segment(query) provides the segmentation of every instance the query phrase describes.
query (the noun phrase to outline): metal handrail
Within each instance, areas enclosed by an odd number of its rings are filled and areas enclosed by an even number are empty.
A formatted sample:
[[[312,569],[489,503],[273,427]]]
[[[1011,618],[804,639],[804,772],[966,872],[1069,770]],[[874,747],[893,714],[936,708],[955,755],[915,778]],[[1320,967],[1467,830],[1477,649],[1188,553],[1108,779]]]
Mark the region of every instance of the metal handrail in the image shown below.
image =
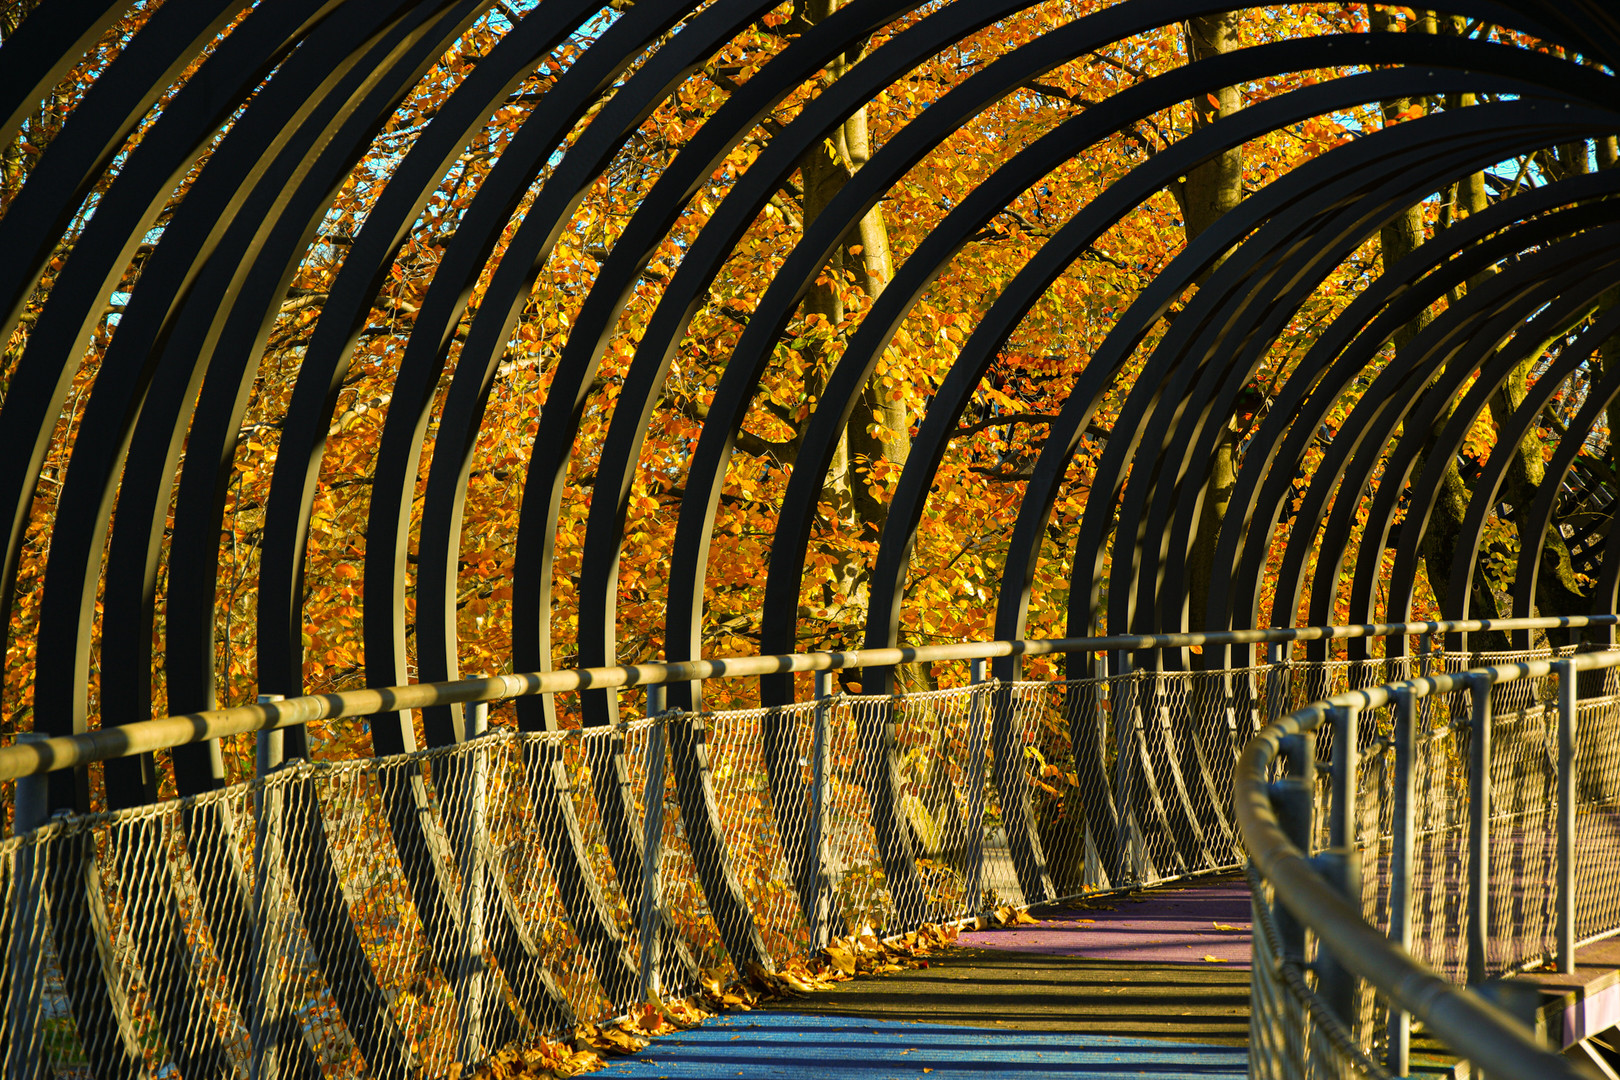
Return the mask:
[[[910,663],[1090,652],[1129,652],[1201,646],[1244,645],[1538,629],[1571,629],[1620,625],[1620,615],[1608,615],[1422,622],[1007,641],[722,658],[695,661],[556,670],[320,694],[171,716],[72,735],[20,742],[0,748],[0,782],[247,732],[271,731],[317,721],[457,704],[500,701],[539,694],[790,673],[885,667]]]
[[[1586,1077],[1571,1061],[1538,1045],[1531,1031],[1517,1018],[1467,988],[1453,984],[1420,962],[1366,920],[1357,906],[1288,835],[1278,817],[1268,777],[1286,739],[1314,734],[1329,716],[1352,718],[1360,712],[1455,691],[1488,692],[1491,686],[1523,679],[1559,675],[1561,711],[1574,711],[1574,676],[1579,672],[1620,666],[1620,651],[1606,651],[1553,660],[1523,661],[1424,677],[1338,694],[1300,709],[1266,727],[1242,752],[1234,776],[1234,809],[1251,862],[1290,914],[1315,935],[1338,965],[1372,984],[1395,1007],[1420,1019],[1428,1030],[1453,1047],[1466,1047],[1469,1059],[1489,1062],[1491,1075],[1509,1080]],[[1560,925],[1560,967],[1572,964],[1572,925]],[[1353,736],[1339,731],[1334,745],[1353,743]],[[1334,819],[1352,820],[1335,807]],[[1336,784],[1335,803],[1344,794]]]

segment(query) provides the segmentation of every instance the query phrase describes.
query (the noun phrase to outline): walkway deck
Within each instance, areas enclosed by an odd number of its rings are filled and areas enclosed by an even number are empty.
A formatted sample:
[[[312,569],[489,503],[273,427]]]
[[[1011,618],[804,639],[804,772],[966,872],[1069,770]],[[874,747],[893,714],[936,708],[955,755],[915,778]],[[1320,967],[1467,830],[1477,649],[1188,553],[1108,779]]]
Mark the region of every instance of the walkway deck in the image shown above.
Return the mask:
[[[880,978],[864,978],[771,1009],[718,1017],[696,1030],[660,1039],[638,1057],[617,1062],[603,1076],[645,1078],[711,1077],[756,1080],[830,1076],[858,1080],[924,1076],[936,1080],[1013,1071],[1022,1079],[1107,1077],[1202,1078],[1245,1076],[1248,1021],[1248,893],[1241,878],[1229,878],[1039,910],[1042,924],[963,934],[960,947],[929,961],[930,966]]]

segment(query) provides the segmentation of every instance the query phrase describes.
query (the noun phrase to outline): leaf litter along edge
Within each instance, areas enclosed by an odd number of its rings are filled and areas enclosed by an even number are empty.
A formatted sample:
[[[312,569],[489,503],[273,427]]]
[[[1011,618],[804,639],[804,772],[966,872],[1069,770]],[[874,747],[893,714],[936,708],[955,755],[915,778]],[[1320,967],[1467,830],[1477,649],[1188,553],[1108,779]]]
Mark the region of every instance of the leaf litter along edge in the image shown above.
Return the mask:
[[[625,1016],[602,1024],[579,1023],[568,1042],[545,1040],[535,1046],[503,1048],[469,1071],[458,1062],[448,1071],[449,1080],[563,1080],[607,1068],[607,1055],[633,1055],[645,1049],[654,1038],[697,1027],[707,1018],[729,1011],[749,1011],[767,1001],[792,999],[827,989],[861,975],[875,976],[897,973],[908,968],[926,967],[932,951],[955,944],[960,929],[954,925],[926,924],[917,930],[882,939],[868,927],[858,934],[835,939],[813,956],[788,959],[775,972],[750,962],[742,979],[723,985],[718,972],[705,972],[700,981],[700,993],[687,999],[639,1004]],[[1036,922],[1025,913],[1004,905],[975,920],[978,927]]]

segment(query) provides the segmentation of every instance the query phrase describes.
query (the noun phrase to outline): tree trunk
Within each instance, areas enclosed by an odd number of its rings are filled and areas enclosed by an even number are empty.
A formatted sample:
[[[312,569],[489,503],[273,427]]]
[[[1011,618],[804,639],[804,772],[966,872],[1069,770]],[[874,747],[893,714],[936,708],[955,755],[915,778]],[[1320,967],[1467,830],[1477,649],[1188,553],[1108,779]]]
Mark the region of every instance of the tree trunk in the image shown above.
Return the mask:
[[[1217,539],[1236,482],[1238,427],[1236,417],[1214,418],[1220,426],[1206,482],[1207,488],[1189,560],[1189,625],[1194,631],[1207,629],[1208,594]],[[1230,149],[1192,168],[1175,191],[1182,208],[1186,242],[1190,243],[1242,200],[1242,150]],[[1192,19],[1183,27],[1189,62],[1227,53],[1237,48],[1237,16],[1231,12]],[[1214,103],[1204,99],[1193,101],[1194,127],[1203,128],[1241,108],[1241,97],[1236,87],[1223,87],[1214,94]]]
[[[868,383],[842,437],[823,495],[840,519],[866,539],[876,539],[888,512],[887,500],[871,493],[872,462],[904,463],[910,448],[909,420],[903,403],[886,392],[876,374]],[[839,287],[852,272],[863,289],[868,305],[878,297],[892,276],[892,259],[883,212],[875,207],[852,229],[830,261],[823,279],[814,286],[804,304],[805,314],[819,314],[835,327],[847,314]],[[857,170],[868,162],[871,152],[865,109],[854,112],[836,132],[800,159],[803,222],[806,232]],[[805,352],[807,395],[819,401],[826,384],[829,360],[825,346],[818,343]],[[864,589],[864,569],[853,560],[844,561],[839,582],[828,602],[860,603]],[[795,17],[807,26],[819,23],[850,0],[800,0]],[[824,79],[834,82],[861,58],[858,51],[844,54],[829,65]]]

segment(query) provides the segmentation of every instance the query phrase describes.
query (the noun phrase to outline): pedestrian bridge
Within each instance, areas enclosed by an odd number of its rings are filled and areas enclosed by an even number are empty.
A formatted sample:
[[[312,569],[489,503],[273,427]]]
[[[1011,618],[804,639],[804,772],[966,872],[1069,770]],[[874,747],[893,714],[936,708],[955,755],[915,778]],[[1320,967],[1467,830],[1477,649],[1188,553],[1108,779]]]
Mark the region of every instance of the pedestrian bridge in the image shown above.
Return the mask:
[[[1617,498],[1620,24],[1603,0],[1455,0],[1443,9],[1308,3],[1232,8],[1186,0],[517,0],[22,0],[0,9],[0,503],[10,510],[0,601],[8,629],[0,755],[13,835],[0,846],[0,1056],[6,1077],[398,1077],[507,1074],[579,1025],[791,973],[826,950],[1030,907],[1053,933],[1091,934],[1107,897],[1175,883],[1251,897],[1246,1037],[1180,1055],[1160,1075],[1388,1076],[1433,1070],[1526,1080],[1606,1068],[1620,925],[1618,550],[1607,545]],[[1160,1067],[1118,1034],[1077,1025],[1144,969],[961,957],[830,1003],[820,991],[746,1041],[731,1016],[620,1072],[664,1077],[861,1064],[1105,1075]],[[959,1022],[944,983],[976,979],[1033,999],[1076,978],[1065,1034],[971,1035],[912,1025],[929,1065],[875,1033],[929,1010]]]

